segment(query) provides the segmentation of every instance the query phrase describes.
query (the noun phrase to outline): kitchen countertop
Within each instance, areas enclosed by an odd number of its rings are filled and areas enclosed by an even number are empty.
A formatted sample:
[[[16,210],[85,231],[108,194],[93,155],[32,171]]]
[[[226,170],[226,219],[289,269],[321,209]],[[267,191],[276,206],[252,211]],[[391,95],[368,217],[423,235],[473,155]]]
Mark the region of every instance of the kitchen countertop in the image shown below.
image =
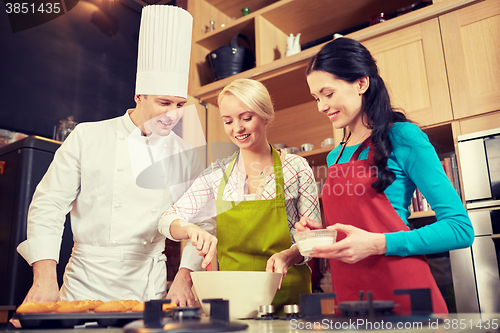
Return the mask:
[[[436,316],[432,319],[421,322],[411,322],[404,323],[395,321],[391,323],[381,320],[367,323],[373,329],[362,330],[366,332],[374,331],[381,332],[386,332],[394,330],[401,331],[397,326],[406,325],[406,332],[485,332],[500,332],[500,314],[451,314]],[[244,320],[240,321],[249,325],[248,329],[239,332],[252,333],[287,333],[302,332],[306,330],[318,330],[328,332],[334,332],[341,329],[345,332],[356,331],[357,325],[365,324],[364,319],[360,319],[352,318],[349,328],[345,322],[344,324],[345,328],[339,327],[339,322],[335,328],[335,323],[325,319],[312,322],[300,320]],[[33,333],[47,332],[68,333],[82,332],[86,331],[93,333],[121,333],[124,331],[120,328],[89,328],[87,329],[24,329],[0,330],[2,332]],[[441,324],[437,324],[437,317],[442,318]]]

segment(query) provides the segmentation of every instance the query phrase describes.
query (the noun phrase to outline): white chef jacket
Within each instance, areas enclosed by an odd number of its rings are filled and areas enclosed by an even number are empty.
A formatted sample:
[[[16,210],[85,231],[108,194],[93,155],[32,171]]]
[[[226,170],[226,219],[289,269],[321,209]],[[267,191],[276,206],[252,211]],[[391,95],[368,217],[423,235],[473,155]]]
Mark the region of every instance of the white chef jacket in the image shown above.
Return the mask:
[[[136,299],[142,301],[164,297],[166,292],[166,258],[163,254],[165,237],[158,232],[157,227],[161,213],[173,204],[172,196],[177,197],[164,189],[165,185],[155,189],[137,186],[132,167],[137,150],[129,150],[129,137],[137,128],[129,117],[130,109],[124,116],[104,121],[79,124],[56,152],[52,163],[35,191],[28,215],[27,240],[18,245],[18,251],[30,265],[34,262],[45,259],[58,261],[65,216],[71,210],[71,226],[75,244],[65,272],[63,285],[60,292],[62,300],[98,299],[105,301],[116,299]],[[196,159],[196,154],[177,154],[178,160],[186,164],[175,169],[184,171],[182,176],[176,170],[176,177],[185,176],[187,180],[196,177],[201,169],[200,161]],[[171,132],[164,148],[176,152],[193,150],[191,146]],[[160,161],[163,170],[173,165]]]

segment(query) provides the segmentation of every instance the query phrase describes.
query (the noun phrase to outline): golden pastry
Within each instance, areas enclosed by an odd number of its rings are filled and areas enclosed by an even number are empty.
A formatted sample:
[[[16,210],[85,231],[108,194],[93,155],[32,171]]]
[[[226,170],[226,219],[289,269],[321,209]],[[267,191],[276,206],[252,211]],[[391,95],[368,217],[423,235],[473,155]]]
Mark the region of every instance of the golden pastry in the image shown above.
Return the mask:
[[[93,310],[99,306],[103,304],[104,304],[104,302],[100,300],[86,300],[88,301],[87,304],[86,304],[89,310]]]
[[[135,305],[131,310],[133,312],[144,312],[145,304],[143,303],[139,303]]]
[[[22,304],[16,309],[17,314],[18,313],[28,314],[37,313],[48,313],[52,311],[46,306],[42,304],[35,302],[27,302]]]
[[[135,300],[120,300],[120,303],[125,307],[127,311],[130,310],[135,306],[140,303],[139,301]]]
[[[78,313],[87,312],[88,310],[85,304],[86,303],[81,303],[78,301],[74,301],[64,304],[60,305],[60,307],[55,311],[58,313]]]
[[[125,306],[119,301],[109,301],[99,306],[94,309],[94,312],[98,313],[107,312],[125,312],[126,310]]]
[[[41,304],[45,306],[48,308],[49,308],[50,312],[54,312],[61,306],[56,302],[45,302]]]
[[[167,311],[173,308],[177,307],[177,304],[172,302],[171,303],[165,304],[162,305],[162,307],[163,311]]]

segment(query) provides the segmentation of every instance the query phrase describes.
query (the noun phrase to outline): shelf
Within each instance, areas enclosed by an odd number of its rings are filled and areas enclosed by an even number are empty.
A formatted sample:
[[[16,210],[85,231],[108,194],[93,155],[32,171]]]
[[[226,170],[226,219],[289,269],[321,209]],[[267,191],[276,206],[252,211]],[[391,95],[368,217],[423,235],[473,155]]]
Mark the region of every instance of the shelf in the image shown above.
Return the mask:
[[[346,0],[330,2],[326,11],[324,3],[320,1],[300,0],[262,1],[253,0],[261,4],[270,3],[270,6],[255,6],[258,10],[246,16],[241,16],[241,8],[251,5],[245,1],[241,1],[239,6],[230,1],[214,0],[206,1],[211,4],[229,17],[236,17],[235,25],[240,24],[259,15],[267,20],[286,35],[301,33],[301,44],[309,42],[335,33],[368,21],[373,16],[381,12],[389,13],[412,4],[416,0],[388,0],[384,1],[376,0]],[[223,29],[211,32],[195,41],[201,45],[206,45],[205,39],[211,38],[216,32],[223,33],[226,29],[235,28],[232,23]]]
[[[242,16],[242,12],[241,9],[247,7],[250,9],[251,13],[253,13],[276,2],[277,0],[223,0],[204,0],[225,14],[229,17],[237,18]]]
[[[420,211],[411,213],[409,219],[414,219],[427,217],[431,217],[435,216],[435,212],[431,210],[427,211]]]
[[[198,88],[193,91],[193,96],[206,102],[216,105],[219,91],[234,80],[242,78],[251,78],[260,81],[267,87],[271,94],[276,111],[277,110],[312,101],[305,77],[305,71],[310,58],[320,50],[322,45],[319,45],[292,56],[280,59],[265,65],[253,68],[249,70],[227,78],[207,84]],[[292,82],[295,84],[289,85],[284,85],[283,82]]]
[[[224,28],[207,33],[197,40],[196,44],[206,50],[205,55],[210,51],[222,45],[226,45],[235,34],[240,31],[244,32],[251,40],[260,38],[252,30],[256,17],[260,15],[286,34],[301,32],[301,44],[329,34],[321,30],[325,26],[332,30],[332,34],[336,31],[347,28],[365,20],[369,8],[378,8],[375,12],[388,11],[393,7],[399,8],[412,1],[340,1],[332,2],[326,12],[324,6],[319,6],[320,1],[294,0],[281,0],[239,19],[235,20]],[[220,90],[235,79],[244,78],[250,78],[258,80],[264,83],[270,92],[277,110],[311,101],[309,91],[305,77],[305,69],[310,60],[321,48],[325,44],[320,44],[289,57],[284,57],[225,79],[205,84],[199,87],[191,87],[190,94],[203,101],[216,105],[217,95]],[[367,40],[438,16],[474,3],[480,0],[449,0],[434,4],[376,25],[352,33],[346,36],[360,41]],[[201,67],[206,66],[204,58],[198,60],[196,66]],[[212,0],[215,5],[223,1]],[[205,78],[199,77],[202,84]],[[282,84],[285,82],[293,82],[293,84]],[[307,15],[303,14],[307,9]]]
[[[239,33],[242,33],[249,38],[251,45],[250,44],[251,49],[255,49],[255,37],[254,28],[255,24],[254,19],[255,15],[249,15],[240,20],[236,20],[229,24],[225,28],[218,30],[214,30],[209,32],[197,41],[196,44],[207,49],[208,53],[224,45],[230,45],[232,37]],[[238,45],[249,47],[244,41],[238,40]]]
[[[346,0],[328,1],[327,4],[322,1],[298,0],[282,0],[274,4],[263,9],[261,15],[270,22],[287,35],[301,33],[301,44],[306,43],[335,33],[368,21],[371,17],[380,13],[389,13],[412,4],[416,0],[387,0],[383,1],[375,0]]]
[[[450,123],[440,125],[431,127],[427,127],[422,130],[427,134],[429,140],[435,149],[438,154],[446,154],[455,150],[454,143],[454,137],[452,129],[452,124]]]
[[[315,149],[311,151],[301,152],[297,153],[297,155],[304,157],[308,162],[311,167],[316,166],[325,165],[326,163],[326,158],[330,151],[334,149],[334,148],[333,144],[332,146],[323,147],[321,148]]]

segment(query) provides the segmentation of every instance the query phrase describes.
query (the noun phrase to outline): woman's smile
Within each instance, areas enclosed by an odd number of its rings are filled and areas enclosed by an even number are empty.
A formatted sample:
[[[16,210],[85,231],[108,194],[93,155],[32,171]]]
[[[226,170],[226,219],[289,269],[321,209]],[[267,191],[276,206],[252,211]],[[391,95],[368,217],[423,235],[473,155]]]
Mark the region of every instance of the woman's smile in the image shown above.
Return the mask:
[[[229,138],[241,149],[248,149],[252,150],[256,149],[260,149],[267,146],[266,129],[266,121],[260,116],[253,111],[239,99],[233,95],[228,94],[221,100],[220,109],[225,131]]]
[[[251,134],[245,134],[243,135],[239,135],[235,137],[238,141],[243,142],[250,137]]]

